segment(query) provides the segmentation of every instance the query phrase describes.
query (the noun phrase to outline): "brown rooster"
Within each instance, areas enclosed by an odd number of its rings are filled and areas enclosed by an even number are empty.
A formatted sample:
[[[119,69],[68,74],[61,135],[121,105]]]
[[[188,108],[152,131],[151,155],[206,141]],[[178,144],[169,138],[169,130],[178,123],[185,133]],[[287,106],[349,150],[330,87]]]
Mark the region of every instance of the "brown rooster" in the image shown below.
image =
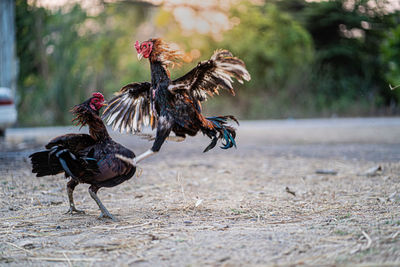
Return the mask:
[[[183,140],[186,135],[194,136],[200,131],[212,139],[210,145],[205,148],[204,153],[214,147],[219,139],[225,140],[221,148],[226,149],[236,145],[235,140],[236,133],[234,128],[227,125],[227,119],[237,120],[232,116],[204,117],[201,113],[201,102],[207,99],[207,95],[211,96],[218,93],[218,89],[227,89],[233,96],[232,77],[236,78],[241,84],[243,80],[250,81],[250,76],[243,61],[235,57],[227,50],[216,50],[210,60],[201,62],[184,76],[175,80],[171,80],[168,67],[178,63],[183,54],[179,50],[175,50],[168,44],[158,38],[135,44],[139,60],[143,57],[149,59],[151,70],[151,82],[133,83],[124,86],[109,103],[103,114],[103,118],[107,119],[108,125],[112,124],[114,130],[136,133],[141,131],[142,124],[157,128],[155,140],[151,149],[133,159],[120,158],[134,165],[145,158],[159,151],[163,143],[169,136],[172,130],[175,134],[175,140]]]
[[[93,93],[93,97],[81,104],[75,106],[72,110],[75,116],[74,120],[76,124],[81,126],[88,125],[90,135],[86,134],[68,134],[57,137],[53,139],[45,146],[46,150],[34,153],[30,156],[32,164],[32,172],[37,174],[37,177],[64,173],[66,178],[70,177],[70,181],[67,184],[67,189],[70,207],[67,213],[83,213],[76,209],[73,199],[73,192],[76,186],[80,183],[85,183],[90,184],[89,191],[90,196],[94,199],[101,211],[100,218],[104,217],[117,221],[105,207],[97,196],[97,191],[102,187],[113,187],[131,178],[136,171],[135,167],[116,158],[116,153],[130,158],[136,156],[133,152],[121,145],[113,141],[109,135],[99,115],[99,111],[104,105],[104,96],[100,93]]]

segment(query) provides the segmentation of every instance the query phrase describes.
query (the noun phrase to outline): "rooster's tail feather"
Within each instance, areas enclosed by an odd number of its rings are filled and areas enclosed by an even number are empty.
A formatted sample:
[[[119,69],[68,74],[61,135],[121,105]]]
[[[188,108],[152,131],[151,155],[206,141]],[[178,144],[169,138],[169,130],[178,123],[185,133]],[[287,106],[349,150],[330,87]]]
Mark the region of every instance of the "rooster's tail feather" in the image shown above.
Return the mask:
[[[51,149],[37,152],[30,155],[32,166],[32,173],[36,173],[36,176],[39,177],[50,175],[54,175],[60,173],[65,172],[67,177],[71,176],[69,177],[76,179],[82,174],[97,173],[99,172],[97,161],[93,158],[89,157],[77,157],[67,149],[60,147],[56,146]]]
[[[211,137],[213,135],[211,143],[205,148],[204,153],[210,150],[216,146],[218,139],[222,139],[226,142],[221,144],[224,145],[220,147],[223,149],[228,149],[234,146],[236,149],[236,140],[235,142],[236,133],[235,128],[227,125],[226,126],[228,119],[235,121],[239,126],[239,124],[237,120],[234,116],[227,115],[229,116],[220,116],[210,117],[206,118],[213,126]]]

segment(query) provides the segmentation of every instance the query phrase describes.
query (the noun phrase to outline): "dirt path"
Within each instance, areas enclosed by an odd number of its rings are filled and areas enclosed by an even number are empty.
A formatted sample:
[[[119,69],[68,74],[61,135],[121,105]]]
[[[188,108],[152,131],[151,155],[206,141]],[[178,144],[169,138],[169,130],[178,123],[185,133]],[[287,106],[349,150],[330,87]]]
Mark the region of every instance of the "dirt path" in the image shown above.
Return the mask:
[[[245,124],[240,127],[239,149],[226,151],[217,149],[205,154],[200,153],[209,141],[203,138],[194,138],[178,144],[168,143],[160,154],[141,165],[142,174],[115,188],[101,190],[99,196],[110,211],[121,220],[117,223],[96,219],[100,212],[88,194],[86,185],[79,185],[75,194],[77,207],[86,211],[84,215],[64,215],[67,208],[66,182],[62,176],[35,178],[25,157],[38,146],[31,140],[22,146],[16,135],[11,136],[0,155],[0,242],[0,265],[23,266],[110,266],[187,266],[222,265],[226,266],[249,265],[322,265],[363,264],[393,266],[400,266],[400,143],[395,134],[400,132],[400,123],[346,125],[338,124],[315,125],[293,124],[284,126]],[[145,150],[149,144],[134,137],[115,135],[119,140],[139,153]],[[372,176],[362,175],[369,169],[379,165],[383,169]],[[318,169],[338,171],[336,175],[315,173]]]

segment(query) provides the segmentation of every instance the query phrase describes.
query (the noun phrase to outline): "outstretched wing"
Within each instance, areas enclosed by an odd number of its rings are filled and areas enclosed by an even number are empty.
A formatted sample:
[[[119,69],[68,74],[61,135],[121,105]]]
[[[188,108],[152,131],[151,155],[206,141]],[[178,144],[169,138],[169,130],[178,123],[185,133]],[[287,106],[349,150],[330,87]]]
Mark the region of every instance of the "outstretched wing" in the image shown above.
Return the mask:
[[[121,88],[114,98],[108,101],[106,109],[104,110],[102,118],[106,120],[107,125],[112,125],[112,129],[120,131],[121,133],[126,132],[136,133],[141,131],[143,125],[147,126],[150,125],[154,128],[156,124],[156,118],[152,111],[150,98],[151,86],[150,82],[142,82],[140,83],[131,83]]]
[[[173,93],[178,93],[184,91],[186,91],[198,100],[203,101],[207,98],[207,94],[211,96],[218,93],[220,88],[228,90],[233,95],[235,95],[232,85],[233,82],[232,77],[236,78],[241,84],[244,80],[249,81],[251,78],[247,70],[243,61],[235,57],[227,50],[216,50],[210,60],[201,62],[193,69],[185,75],[178,79],[172,81],[168,88]]]

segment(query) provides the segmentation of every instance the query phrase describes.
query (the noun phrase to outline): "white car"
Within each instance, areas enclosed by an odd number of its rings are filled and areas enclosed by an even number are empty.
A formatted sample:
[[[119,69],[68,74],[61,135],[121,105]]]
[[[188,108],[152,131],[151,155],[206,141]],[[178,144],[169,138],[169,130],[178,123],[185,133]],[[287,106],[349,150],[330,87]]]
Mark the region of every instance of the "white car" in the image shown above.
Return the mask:
[[[17,119],[17,112],[13,95],[11,89],[3,87],[0,87],[0,137],[5,135],[5,129],[15,123]]]

